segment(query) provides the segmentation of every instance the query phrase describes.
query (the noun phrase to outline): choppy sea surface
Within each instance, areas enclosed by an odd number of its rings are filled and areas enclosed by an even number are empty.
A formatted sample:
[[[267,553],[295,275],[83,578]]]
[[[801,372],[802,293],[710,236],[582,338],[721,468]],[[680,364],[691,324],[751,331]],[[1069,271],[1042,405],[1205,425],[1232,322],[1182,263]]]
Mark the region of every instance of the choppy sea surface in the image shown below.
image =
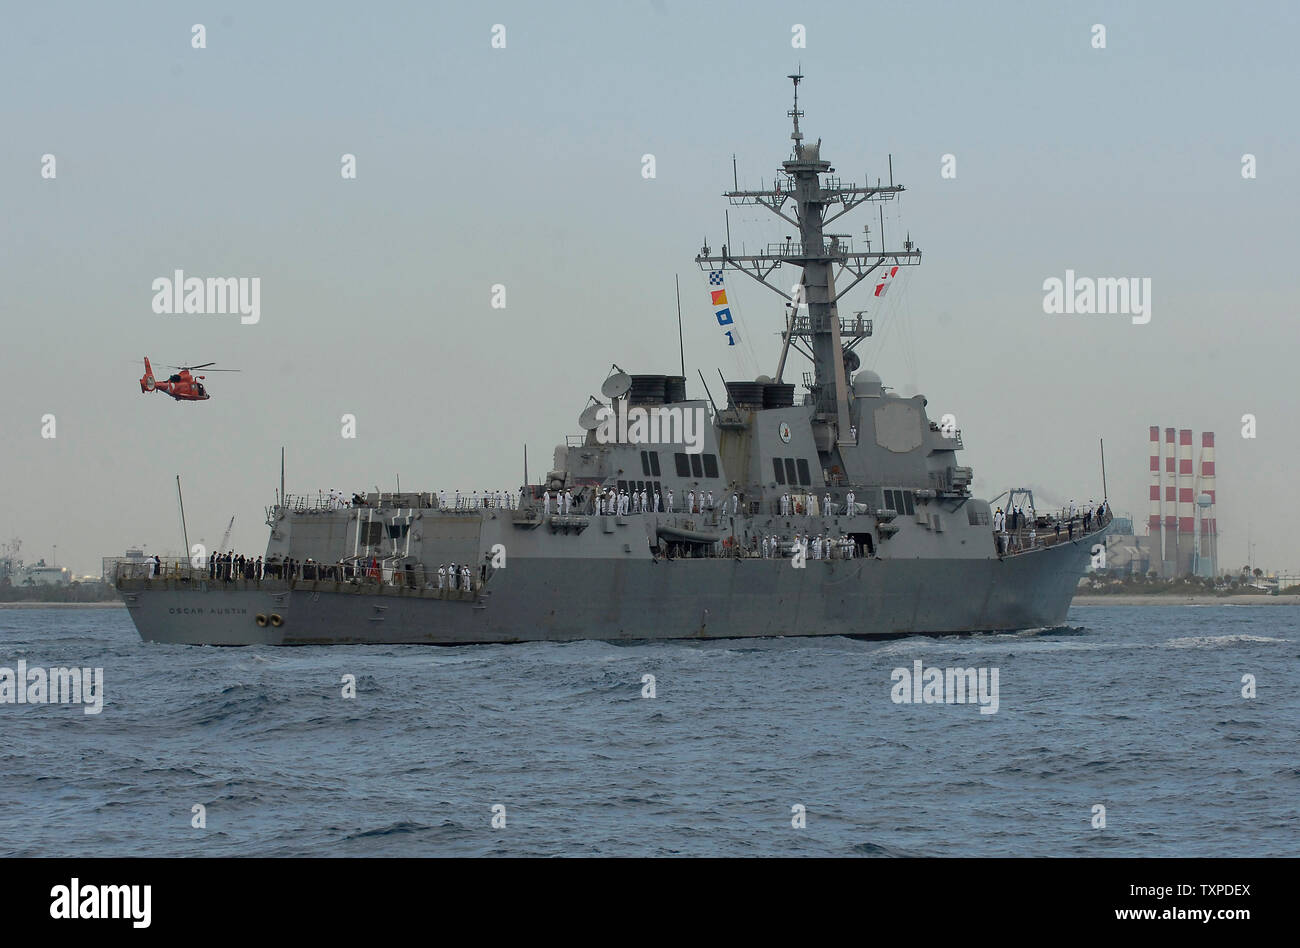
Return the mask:
[[[621,645],[590,643],[455,647],[224,649],[144,644],[123,609],[0,610],[0,667],[103,667],[106,699],[97,716],[71,705],[0,704],[0,854],[30,856],[318,856],[432,855],[1300,856],[1300,610],[1284,607],[1083,606],[1072,610],[1069,629],[1035,633],[865,642],[841,638]],[[998,669],[998,711],[982,715],[977,704],[895,703],[892,671],[922,666]],[[356,698],[342,697],[344,675],[356,676]],[[1243,697],[1243,676],[1254,676],[1255,698]],[[193,826],[200,805],[207,825]]]

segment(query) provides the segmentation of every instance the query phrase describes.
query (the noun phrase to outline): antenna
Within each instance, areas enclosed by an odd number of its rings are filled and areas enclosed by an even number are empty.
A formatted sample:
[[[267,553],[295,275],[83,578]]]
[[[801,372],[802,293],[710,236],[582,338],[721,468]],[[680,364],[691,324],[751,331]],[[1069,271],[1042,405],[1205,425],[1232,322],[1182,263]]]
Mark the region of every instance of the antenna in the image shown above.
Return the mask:
[[[184,511],[180,477],[178,473],[176,478],[178,497],[184,544],[184,556],[188,559],[191,555],[188,541],[187,530]]]
[[[798,142],[801,142],[803,135],[799,128],[799,119],[804,113],[798,109],[798,84],[804,77],[801,72],[799,68],[796,73],[788,76],[793,82],[794,86],[794,105],[792,110],[787,113],[793,120],[793,131],[790,138],[795,141],[798,148]]]
[[[1106,502],[1108,507],[1108,498],[1106,486],[1105,464],[1104,457],[1104,439],[1099,439],[1101,460],[1101,470],[1103,482],[1103,502]]]
[[[719,412],[718,409],[714,401],[702,374],[702,371],[696,370],[698,371],[707,396],[713,408],[716,416]]]
[[[739,191],[738,182],[738,176],[736,160],[736,156],[733,152],[733,188],[735,191]]]
[[[684,344],[682,332],[682,317],[680,297],[680,280],[678,275],[675,275],[676,290],[677,298],[677,312],[679,328],[679,347],[681,359],[681,371],[683,378],[685,378],[684,360]]]
[[[525,442],[523,449],[524,471],[524,483],[526,487],[529,483],[528,476],[527,453],[527,447]]]
[[[285,450],[282,445],[281,454],[280,491],[280,501],[281,505],[286,505],[286,500],[284,489],[285,475]]]

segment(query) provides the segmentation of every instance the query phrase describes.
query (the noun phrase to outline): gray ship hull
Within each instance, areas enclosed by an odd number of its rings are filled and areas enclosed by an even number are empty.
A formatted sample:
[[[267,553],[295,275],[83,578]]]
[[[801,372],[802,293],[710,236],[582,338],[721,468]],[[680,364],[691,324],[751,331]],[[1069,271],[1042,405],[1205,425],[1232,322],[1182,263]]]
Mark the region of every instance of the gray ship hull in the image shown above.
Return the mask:
[[[278,581],[186,584],[175,580],[135,580],[120,588],[142,638],[149,642],[220,645],[416,644],[447,645],[533,641],[703,639],[836,635],[870,638],[1048,628],[1062,625],[1098,533],[1007,558],[811,560],[800,570],[783,559],[594,560],[586,558],[515,559],[478,594],[447,595],[387,585],[300,581],[291,588]],[[258,617],[278,617],[280,625],[258,625]]]

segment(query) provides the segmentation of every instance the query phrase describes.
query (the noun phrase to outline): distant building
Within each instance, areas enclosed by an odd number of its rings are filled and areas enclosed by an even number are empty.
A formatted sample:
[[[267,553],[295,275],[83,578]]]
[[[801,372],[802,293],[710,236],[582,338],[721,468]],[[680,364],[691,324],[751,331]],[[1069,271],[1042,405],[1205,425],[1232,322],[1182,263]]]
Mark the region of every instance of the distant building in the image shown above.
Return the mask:
[[[45,586],[65,586],[71,584],[72,576],[69,570],[63,567],[48,566],[43,559],[32,566],[25,566],[19,567],[11,578],[14,585]]]
[[[1106,538],[1106,568],[1111,571],[1128,575],[1144,575],[1157,566],[1153,566],[1153,545],[1149,537],[1134,535],[1132,517],[1115,516],[1113,523],[1113,528]],[[1158,556],[1155,561],[1158,565]]]

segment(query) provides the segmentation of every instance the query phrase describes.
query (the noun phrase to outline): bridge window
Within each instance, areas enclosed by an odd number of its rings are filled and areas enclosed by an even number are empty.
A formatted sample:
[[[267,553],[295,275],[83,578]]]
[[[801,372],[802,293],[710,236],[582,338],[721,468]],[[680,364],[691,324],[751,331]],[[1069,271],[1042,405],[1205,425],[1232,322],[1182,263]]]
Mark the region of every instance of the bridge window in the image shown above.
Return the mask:
[[[789,485],[798,485],[798,480],[794,460],[790,458],[785,458],[784,462],[786,473],[786,479]]]
[[[696,479],[704,477],[703,472],[701,458],[699,454],[689,454],[692,473]]]
[[[678,451],[674,456],[677,477],[688,478],[690,475],[690,467],[687,454]]]
[[[655,477],[661,477],[661,470],[659,456],[657,450],[648,452],[650,464],[650,473]]]
[[[641,451],[640,455],[643,471],[643,475],[649,475],[651,474],[649,459],[649,453],[646,451]]]
[[[719,469],[716,455],[711,454],[704,454],[703,457],[704,476],[710,478],[717,478],[719,475]]]
[[[785,485],[786,481],[783,462],[781,458],[772,458],[776,484]]]
[[[812,484],[811,480],[808,462],[803,457],[797,460],[799,479],[799,483],[803,486],[808,486]]]

